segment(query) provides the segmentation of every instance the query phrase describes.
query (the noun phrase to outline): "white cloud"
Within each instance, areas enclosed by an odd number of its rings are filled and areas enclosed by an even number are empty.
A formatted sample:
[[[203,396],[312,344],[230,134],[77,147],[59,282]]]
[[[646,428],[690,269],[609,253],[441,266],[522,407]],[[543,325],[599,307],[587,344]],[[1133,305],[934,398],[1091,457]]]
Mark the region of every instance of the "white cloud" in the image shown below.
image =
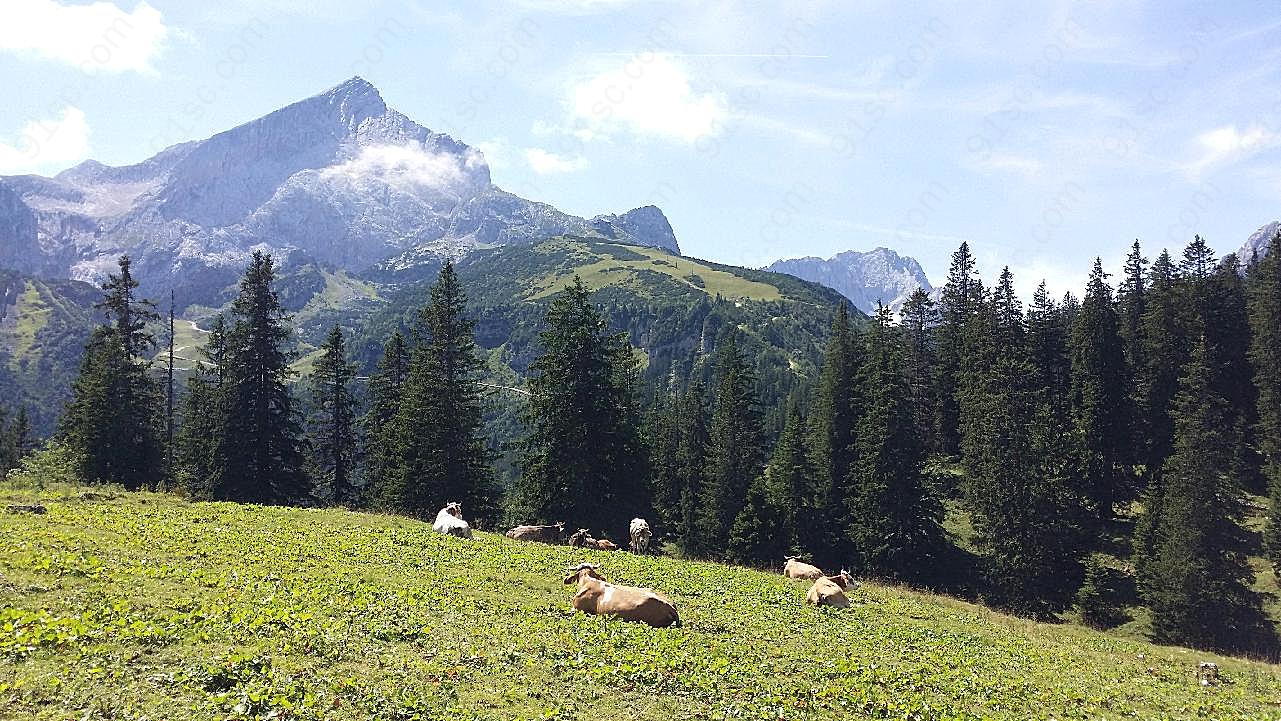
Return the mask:
[[[414,143],[406,145],[380,145],[364,147],[356,157],[318,171],[325,180],[340,180],[353,183],[379,182],[407,192],[415,193],[422,191],[450,192],[478,181],[476,173],[486,166],[481,153],[473,151],[462,157],[449,153],[435,153],[424,148],[421,144]]]
[[[46,172],[62,169],[88,157],[90,130],[84,113],[76,107],[67,106],[59,119],[30,121],[21,131],[15,144],[0,142],[0,175]]]
[[[587,167],[587,161],[584,157],[576,155],[571,157],[558,155],[540,148],[529,148],[524,151],[526,161],[534,172],[541,175],[573,172]]]
[[[172,31],[164,24],[160,12],[143,0],[129,13],[112,2],[97,2],[86,5],[64,5],[54,0],[5,0],[0,10],[0,49],[31,54],[73,65],[86,72],[153,72],[152,62],[162,50]]]
[[[1184,171],[1191,177],[1196,178],[1211,167],[1246,159],[1266,150],[1281,144],[1281,137],[1267,128],[1257,124],[1240,131],[1236,125],[1225,126],[1203,133],[1196,138],[1196,144],[1199,154],[1197,158],[1183,166]]]
[[[724,93],[715,90],[700,92],[694,89],[684,66],[671,56],[655,54],[633,57],[620,67],[597,74],[573,86],[569,92],[568,104],[573,120],[574,134],[584,140],[594,140],[624,131],[643,136],[654,136],[692,142],[700,137],[721,133],[729,105]]]

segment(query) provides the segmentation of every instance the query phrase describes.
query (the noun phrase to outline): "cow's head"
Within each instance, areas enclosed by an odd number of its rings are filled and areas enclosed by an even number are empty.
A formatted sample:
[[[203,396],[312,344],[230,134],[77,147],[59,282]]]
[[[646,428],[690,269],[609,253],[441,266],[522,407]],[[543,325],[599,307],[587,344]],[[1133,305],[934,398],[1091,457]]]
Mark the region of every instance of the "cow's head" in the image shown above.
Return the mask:
[[[568,570],[568,575],[564,578],[563,583],[567,585],[577,583],[583,575],[600,580],[604,581],[604,578],[598,571],[599,566],[585,562],[581,562],[578,566]]]
[[[458,502],[449,502],[444,509],[448,514],[460,519],[462,518],[462,505]]]

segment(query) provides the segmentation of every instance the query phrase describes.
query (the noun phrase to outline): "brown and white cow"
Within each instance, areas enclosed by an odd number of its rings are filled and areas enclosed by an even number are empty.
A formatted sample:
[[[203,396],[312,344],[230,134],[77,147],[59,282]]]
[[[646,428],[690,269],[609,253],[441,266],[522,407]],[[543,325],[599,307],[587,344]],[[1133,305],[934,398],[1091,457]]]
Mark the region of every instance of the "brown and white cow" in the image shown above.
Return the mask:
[[[641,518],[634,518],[630,523],[629,531],[630,539],[630,550],[635,553],[640,554],[646,553],[652,536],[652,532],[649,525],[645,519]]]
[[[783,568],[783,572],[785,576],[792,579],[813,580],[823,576],[821,569],[812,565],[798,560],[799,556],[785,556],[785,564]]]
[[[507,531],[505,535],[509,538],[517,540],[539,542],[553,544],[560,544],[564,542],[565,534],[563,521],[552,525],[525,525],[517,526]]]
[[[461,503],[451,502],[439,511],[432,527],[436,532],[468,539],[472,538],[472,531],[470,526],[462,517]]]
[[[638,621],[657,628],[682,625],[674,603],[651,589],[609,584],[598,571],[598,566],[588,563],[582,563],[570,570],[564,581],[566,585],[577,583],[578,589],[572,601],[574,608],[585,613],[606,616],[615,616],[626,621]]]
[[[841,608],[848,608],[849,602],[844,591],[856,588],[857,584],[846,570],[842,570],[840,574],[833,576],[819,576],[808,591],[806,601],[817,606],[829,606]]]

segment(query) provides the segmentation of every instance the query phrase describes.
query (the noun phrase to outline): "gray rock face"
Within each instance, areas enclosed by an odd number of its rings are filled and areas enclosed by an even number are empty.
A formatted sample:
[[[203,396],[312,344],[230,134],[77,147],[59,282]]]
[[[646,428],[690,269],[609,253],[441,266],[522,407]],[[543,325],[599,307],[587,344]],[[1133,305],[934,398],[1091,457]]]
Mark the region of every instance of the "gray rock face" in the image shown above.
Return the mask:
[[[89,160],[52,178],[25,176],[0,178],[0,266],[52,276],[98,281],[125,251],[134,257],[146,291],[211,286],[233,277],[253,250],[268,249],[288,264],[296,255],[358,273],[379,265],[433,262],[483,247],[533,242],[562,233],[597,235],[680,252],[675,236],[662,211],[652,207],[586,220],[507,193],[493,185],[483,154],[452,138],[423,127],[385,104],[375,87],[355,77],[330,90],[204,140],[174,146],[141,163],[117,169]],[[186,300],[204,302],[202,290]]]
[[[785,273],[832,288],[848,298],[858,309],[868,313],[875,312],[878,300],[896,312],[916,289],[921,288],[929,292],[934,290],[920,265],[914,258],[899,255],[894,251],[884,247],[865,252],[847,251],[828,259],[813,257],[776,261],[765,269],[769,271]]]
[[[1266,255],[1272,240],[1281,230],[1281,221],[1273,221],[1263,226],[1251,235],[1244,245],[1237,252],[1238,260],[1243,266],[1248,265],[1257,254],[1260,258]]]

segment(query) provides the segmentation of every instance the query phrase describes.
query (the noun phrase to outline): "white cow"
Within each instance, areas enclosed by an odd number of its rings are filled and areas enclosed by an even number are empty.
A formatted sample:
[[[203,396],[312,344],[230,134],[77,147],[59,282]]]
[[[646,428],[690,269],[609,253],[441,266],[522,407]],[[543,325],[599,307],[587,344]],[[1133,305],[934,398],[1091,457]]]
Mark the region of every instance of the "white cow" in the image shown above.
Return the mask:
[[[647,551],[649,543],[652,537],[652,532],[649,525],[645,519],[641,518],[633,518],[630,524],[630,548],[634,553],[643,554]]]
[[[471,539],[472,535],[471,526],[462,518],[461,503],[451,502],[439,511],[432,528],[438,533]]]

